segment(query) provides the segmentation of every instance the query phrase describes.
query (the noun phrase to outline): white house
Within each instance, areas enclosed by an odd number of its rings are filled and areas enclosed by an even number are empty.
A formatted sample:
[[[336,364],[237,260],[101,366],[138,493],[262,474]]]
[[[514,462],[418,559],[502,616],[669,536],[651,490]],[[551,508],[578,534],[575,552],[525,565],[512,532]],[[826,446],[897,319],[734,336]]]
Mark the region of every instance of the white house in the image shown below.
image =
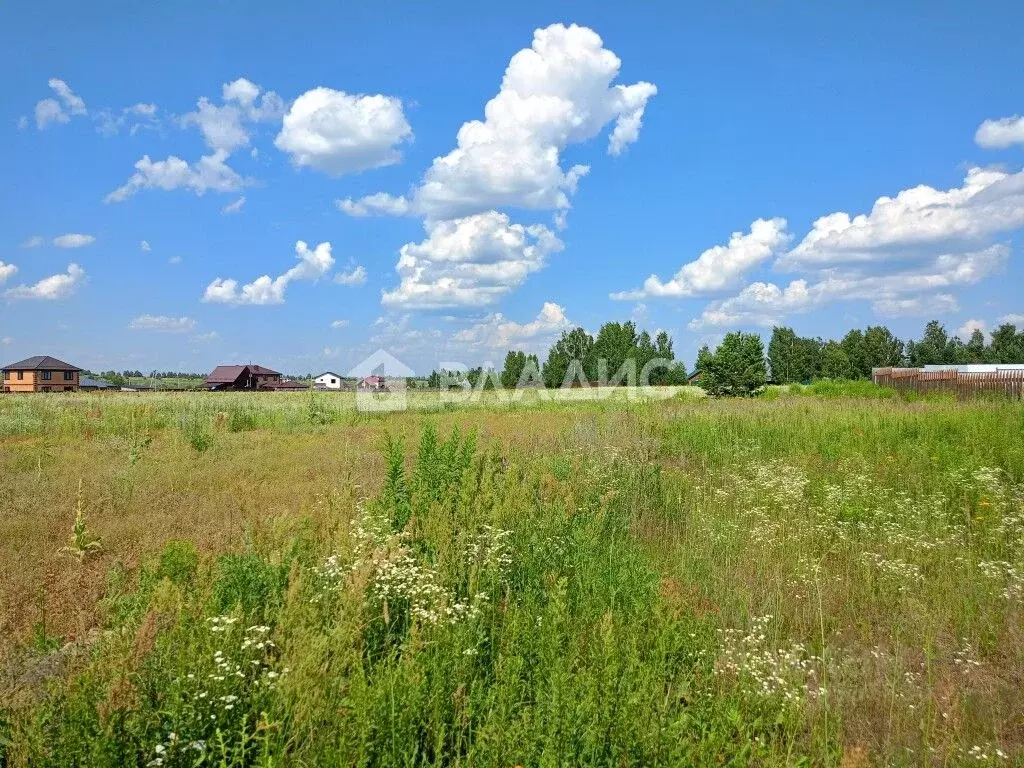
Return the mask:
[[[343,389],[342,378],[339,374],[328,371],[321,374],[314,379],[314,384],[317,389],[324,389],[338,390]]]

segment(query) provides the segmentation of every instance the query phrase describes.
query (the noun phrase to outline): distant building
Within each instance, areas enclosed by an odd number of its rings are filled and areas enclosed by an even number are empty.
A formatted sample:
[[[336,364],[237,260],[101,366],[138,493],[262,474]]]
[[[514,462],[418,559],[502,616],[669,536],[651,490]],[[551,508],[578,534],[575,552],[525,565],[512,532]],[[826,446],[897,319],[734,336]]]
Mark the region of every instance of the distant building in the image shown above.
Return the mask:
[[[82,376],[79,382],[79,389],[82,391],[100,391],[110,389],[115,389],[116,387],[108,381]]]
[[[40,392],[73,392],[79,389],[80,373],[82,369],[50,356],[35,356],[3,367],[3,392],[19,393]]]
[[[255,390],[263,388],[271,388],[271,385],[280,384],[282,379],[282,374],[262,366],[250,364],[248,365],[227,365],[217,366],[211,374],[204,380],[204,386],[211,390]]]
[[[328,371],[321,374],[314,379],[314,384],[317,389],[339,390],[345,387],[342,378],[339,374]]]
[[[285,379],[275,382],[271,382],[261,385],[260,389],[266,391],[301,391],[310,389],[310,383]]]
[[[385,377],[377,375],[370,375],[361,379],[358,385],[360,389],[382,391],[386,389],[386,381]]]
[[[1024,364],[1011,364],[1005,363],[983,364],[973,363],[975,364],[939,364],[925,365],[920,369],[927,372],[938,371],[949,371],[954,370],[960,373],[993,373],[1005,371],[1024,371]]]

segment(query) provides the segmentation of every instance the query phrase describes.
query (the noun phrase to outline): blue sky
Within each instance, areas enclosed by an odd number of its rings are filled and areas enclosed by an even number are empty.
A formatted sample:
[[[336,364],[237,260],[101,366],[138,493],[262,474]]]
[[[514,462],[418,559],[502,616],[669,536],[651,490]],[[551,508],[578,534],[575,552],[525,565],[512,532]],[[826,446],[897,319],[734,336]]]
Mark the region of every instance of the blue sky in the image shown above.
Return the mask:
[[[937,317],[952,331],[1024,319],[1020,234],[1024,217],[1024,71],[1018,38],[1024,17],[1021,4],[862,4],[841,9],[820,4],[582,4],[376,3],[371,6],[192,3],[151,4],[35,2],[0,7],[0,132],[0,356],[5,361],[46,353],[92,368],[207,370],[217,363],[258,362],[290,372],[345,371],[381,346],[424,373],[441,362],[500,363],[509,347],[543,351],[565,327],[634,318],[643,328],[668,330],[689,366],[699,345],[735,328],[770,332],[776,322],[825,338],[881,321],[906,338]]]

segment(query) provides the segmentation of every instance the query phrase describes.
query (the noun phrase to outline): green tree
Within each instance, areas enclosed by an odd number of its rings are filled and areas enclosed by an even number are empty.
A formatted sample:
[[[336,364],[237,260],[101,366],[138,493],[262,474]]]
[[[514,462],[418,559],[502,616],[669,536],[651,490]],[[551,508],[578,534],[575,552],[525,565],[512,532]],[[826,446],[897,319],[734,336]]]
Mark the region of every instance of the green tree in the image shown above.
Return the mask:
[[[950,344],[950,340],[944,326],[935,319],[927,323],[922,340],[908,344],[907,352],[911,366],[918,367],[926,365],[937,365],[955,363],[955,347]]]
[[[988,352],[985,341],[984,333],[979,329],[975,329],[972,333],[969,341],[962,347],[961,362],[966,363],[984,363],[988,358]]]
[[[822,348],[821,358],[820,375],[830,379],[848,379],[853,377],[853,371],[849,358],[841,343],[834,341],[828,341]]]
[[[867,357],[864,342],[864,333],[859,329],[852,329],[844,336],[840,343],[850,364],[851,378],[860,378],[870,376],[870,368],[867,364]]]
[[[609,322],[602,325],[594,342],[593,349],[593,369],[583,366],[590,380],[600,379],[601,370],[597,366],[606,366],[602,372],[610,379],[614,378],[628,360],[633,361],[639,371],[640,367],[638,343],[639,339],[634,322],[625,323]],[[648,351],[653,352],[649,335],[645,334]]]
[[[904,345],[902,341],[894,336],[886,326],[871,326],[866,329],[863,336],[863,350],[864,354],[863,363],[866,375],[870,376],[872,368],[883,367],[896,367],[901,365],[904,357]]]
[[[707,367],[702,376],[702,385],[709,394],[720,396],[725,395],[743,396],[752,394],[766,383],[767,377],[763,343],[759,335],[740,332],[732,332],[727,334],[713,354],[704,363]]]
[[[553,388],[559,387],[564,383],[571,364],[575,361],[578,362],[583,376],[589,380],[596,367],[594,356],[594,338],[580,326],[570,331],[564,331],[561,336],[550,349],[543,367],[543,379],[546,387]]]
[[[991,343],[989,347],[989,358],[991,362],[1000,363],[1024,363],[1024,332],[1018,332],[1013,324],[1004,323],[991,333]]]

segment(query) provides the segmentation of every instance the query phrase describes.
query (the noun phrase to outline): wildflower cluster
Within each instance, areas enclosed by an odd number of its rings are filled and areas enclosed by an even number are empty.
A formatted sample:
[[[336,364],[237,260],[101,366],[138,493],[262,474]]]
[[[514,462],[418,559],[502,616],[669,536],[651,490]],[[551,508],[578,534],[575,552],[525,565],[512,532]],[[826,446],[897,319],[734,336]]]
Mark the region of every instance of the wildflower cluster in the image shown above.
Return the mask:
[[[213,758],[208,752],[209,746],[219,731],[230,729],[237,731],[240,718],[244,722],[250,712],[259,711],[267,696],[272,694],[279,680],[289,669],[276,669],[277,649],[270,637],[270,626],[257,625],[242,629],[236,616],[220,615],[206,619],[208,631],[217,639],[217,647],[208,656],[197,658],[195,671],[175,678],[168,693],[167,717],[169,721],[166,737],[153,747],[153,756],[146,765],[159,766],[174,764],[200,765]]]
[[[774,616],[766,615],[752,619],[750,631],[731,629],[719,629],[720,647],[714,673],[720,677],[734,680],[743,692],[751,695],[778,698],[787,705],[796,704],[825,694],[825,690],[817,681],[822,658],[809,654],[804,645],[797,643],[782,648],[772,647],[766,634]]]

